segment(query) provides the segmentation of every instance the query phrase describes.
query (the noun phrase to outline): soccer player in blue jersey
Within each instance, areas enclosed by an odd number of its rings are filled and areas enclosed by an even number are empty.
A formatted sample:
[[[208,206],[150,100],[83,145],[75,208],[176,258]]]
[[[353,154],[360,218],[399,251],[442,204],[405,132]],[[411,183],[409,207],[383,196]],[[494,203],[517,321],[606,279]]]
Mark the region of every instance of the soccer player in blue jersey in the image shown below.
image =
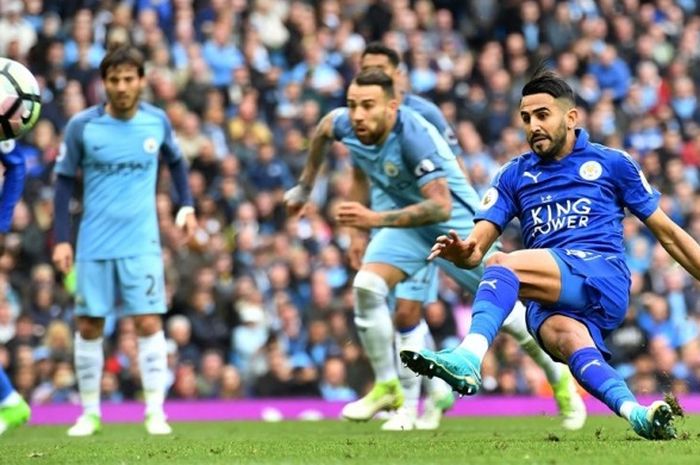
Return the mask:
[[[398,101],[378,93],[371,102],[375,114],[367,116],[369,123],[375,125],[374,133],[401,133],[401,138],[389,137],[385,144],[368,147],[361,137],[364,127],[352,125],[349,109],[339,109],[326,116],[320,123],[312,143],[306,169],[301,181],[306,187],[298,186],[297,191],[310,191],[315,174],[322,161],[322,155],[330,140],[340,140],[350,148],[354,161],[356,153],[370,152],[395,153],[386,160],[376,157],[375,166],[362,167],[371,180],[373,210],[388,210],[392,207],[376,209],[374,191],[381,190],[392,206],[419,201],[422,197],[415,178],[422,178],[422,168],[406,166],[419,157],[427,157],[426,166],[436,169],[440,177],[449,177],[455,202],[450,201],[450,222],[465,232],[473,227],[473,215],[478,205],[478,198],[466,179],[446,141],[435,128],[441,125],[445,127],[446,123],[431,124],[406,106],[402,106],[395,127],[385,124],[377,108],[390,112],[389,102]],[[391,357],[390,320],[381,307],[367,308],[370,304],[364,297],[368,278],[377,282],[376,270],[365,270],[364,264],[355,281],[356,307],[356,321],[364,347],[372,364],[378,384],[367,396],[345,407],[343,414],[347,419],[368,420],[379,410],[394,408],[402,395],[397,388],[397,370],[386,361]],[[364,258],[365,265],[374,260],[379,260],[391,267],[391,276],[380,275],[387,289],[420,271],[425,262],[418,249],[406,250],[424,239],[405,239],[414,234],[405,230],[394,230],[392,226],[381,226],[390,230],[377,232],[370,244],[388,243],[392,246],[371,246]],[[559,395],[557,399],[565,418],[564,426],[570,429],[580,428],[585,420],[585,409],[566,369],[562,372],[529,336],[525,327],[524,308],[520,304],[520,313],[514,311],[506,326],[515,337],[550,375],[556,376]],[[452,268],[447,271],[466,288],[473,290],[480,277],[480,271],[469,273]],[[355,85],[354,89],[374,86],[375,93],[381,91],[381,85]],[[403,128],[403,113],[412,124],[411,129]],[[445,230],[444,224],[431,226],[431,231]],[[359,262],[365,247],[360,247],[354,262]],[[382,66],[371,66],[364,73],[374,70]],[[434,113],[444,122],[439,110],[435,109]],[[362,235],[363,226],[359,226],[356,235]],[[295,199],[302,205],[306,198]],[[418,97],[413,100],[422,100],[426,106],[431,105]],[[415,228],[425,234],[426,228]],[[375,254],[384,247],[385,253]],[[377,213],[365,209],[366,214]],[[410,224],[401,227],[411,228]],[[356,174],[363,171],[356,169]]]
[[[24,158],[17,148],[14,140],[0,142],[0,161],[5,169],[0,198],[0,248],[3,247],[5,234],[10,230],[14,208],[21,197],[26,171]],[[23,398],[16,392],[3,368],[0,365],[0,435],[12,428],[20,426],[28,421],[30,416],[30,407]]]
[[[138,49],[125,46],[111,50],[101,62],[100,70],[107,97],[106,104],[91,107],[71,118],[66,127],[63,147],[56,165],[55,226],[56,245],[53,254],[54,265],[65,274],[74,266],[68,206],[77,174],[81,170],[83,185],[83,213],[78,234],[75,259],[77,283],[76,300],[77,332],[75,340],[75,365],[83,413],[68,431],[69,436],[90,436],[100,430],[100,383],[103,367],[103,330],[105,317],[113,311],[118,297],[121,303],[121,315],[133,315],[138,336],[139,367],[146,406],[145,427],[149,434],[159,435],[172,433],[163,410],[167,373],[166,344],[160,316],[166,312],[163,266],[155,201],[159,155],[168,166],[181,204],[176,221],[190,238],[196,227],[192,198],[187,181],[187,166],[176,143],[171,125],[163,111],[140,101],[140,93],[145,84],[143,58]]]
[[[676,436],[670,405],[659,400],[647,407],[640,405],[621,377],[606,361],[610,355],[603,338],[623,322],[629,299],[630,273],[625,261],[622,222],[625,207],[643,221],[671,256],[696,278],[700,280],[700,246],[659,208],[660,195],[646,180],[638,164],[624,152],[590,142],[586,131],[577,127],[578,117],[573,91],[566,82],[551,72],[541,71],[523,87],[519,113],[531,150],[505,165],[484,197],[476,226],[466,238],[454,231],[438,237],[429,256],[443,258],[465,269],[487,265],[475,299],[471,329],[461,345],[451,352],[437,353],[427,350],[401,352],[402,359],[417,373],[442,377],[460,393],[473,394],[480,390],[480,362],[501,323],[518,296],[528,302],[527,318],[529,329],[552,356],[567,363],[579,383],[589,392],[630,423],[636,434],[648,439],[670,439]],[[526,250],[484,256],[509,221],[516,217],[520,220]]]

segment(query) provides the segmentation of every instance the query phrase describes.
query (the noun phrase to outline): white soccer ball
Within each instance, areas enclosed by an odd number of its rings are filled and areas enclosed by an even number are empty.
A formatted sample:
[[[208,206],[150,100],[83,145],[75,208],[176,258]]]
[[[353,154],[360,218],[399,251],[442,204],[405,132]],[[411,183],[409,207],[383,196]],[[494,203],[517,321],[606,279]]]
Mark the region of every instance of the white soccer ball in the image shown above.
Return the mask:
[[[41,109],[41,101],[39,84],[33,74],[22,64],[12,60],[0,57],[0,141],[21,137],[33,128],[39,117]]]

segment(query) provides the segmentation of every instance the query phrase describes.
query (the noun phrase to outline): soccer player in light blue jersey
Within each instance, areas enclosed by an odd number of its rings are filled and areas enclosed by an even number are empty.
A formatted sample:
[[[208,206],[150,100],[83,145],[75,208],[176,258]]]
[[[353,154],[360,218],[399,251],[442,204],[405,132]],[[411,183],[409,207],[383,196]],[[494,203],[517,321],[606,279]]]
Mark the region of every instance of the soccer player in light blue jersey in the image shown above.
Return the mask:
[[[345,223],[356,228],[355,236],[363,237],[362,229],[384,228],[374,235],[367,250],[362,267],[355,280],[356,322],[364,347],[373,366],[377,383],[368,395],[344,408],[343,414],[347,419],[368,420],[379,410],[395,408],[403,395],[398,388],[396,368],[391,364],[391,321],[385,311],[384,293],[421,270],[426,263],[424,253],[433,241],[425,239],[434,231],[443,231],[451,225],[470,232],[478,203],[478,197],[467,181],[452,151],[435,126],[406,106],[402,106],[398,112],[390,106],[398,100],[382,93],[383,84],[363,84],[365,75],[370,74],[379,82],[385,74],[372,67],[362,73],[351,87],[352,91],[372,89],[374,93],[360,104],[349,97],[350,107],[336,110],[324,118],[319,125],[310,150],[310,160],[317,149],[323,153],[329,140],[341,140],[351,151],[356,168],[355,190],[362,194],[366,176],[374,189],[380,189],[400,211],[415,210],[405,224],[395,225],[390,222],[397,209],[381,212],[370,210],[359,203],[348,203],[344,207],[356,209],[360,217],[359,224]],[[585,421],[585,409],[566,370],[562,371],[537,345],[527,333],[524,318],[524,308],[520,304],[520,313],[514,311],[506,326],[539,364],[558,376],[561,396],[568,401],[569,410],[561,409],[565,416],[565,428],[579,429]],[[449,181],[446,202],[448,221],[437,221],[430,216],[441,213],[432,199],[426,202],[423,184],[434,179],[440,185]],[[441,266],[464,287],[473,291],[481,276],[480,271],[464,272],[442,261]],[[358,123],[352,120],[353,103],[367,121]],[[365,249],[361,246],[354,260],[359,261]],[[381,137],[386,138],[381,144],[370,142]],[[307,166],[306,174],[319,168],[315,168]],[[310,179],[302,176],[302,184]]]
[[[5,169],[0,198],[0,248],[4,247],[4,235],[10,230],[14,209],[22,194],[26,170],[24,157],[17,148],[14,140],[0,141],[0,161]],[[23,398],[16,392],[3,368],[0,366],[0,435],[13,428],[20,426],[28,421],[30,416],[30,407]]]
[[[167,371],[166,344],[160,316],[166,312],[165,287],[155,196],[159,157],[168,165],[181,205],[175,222],[191,237],[196,227],[192,198],[187,181],[187,166],[176,143],[171,125],[163,111],[140,101],[140,94],[145,84],[143,58],[137,49],[126,45],[109,51],[99,67],[107,96],[106,104],[91,107],[71,118],[66,127],[63,146],[56,167],[55,223],[54,230],[56,241],[53,256],[54,265],[65,274],[71,271],[73,264],[70,226],[69,203],[78,171],[82,171],[83,193],[83,212],[78,234],[75,259],[77,286],[75,299],[77,327],[74,356],[83,413],[68,431],[69,436],[90,436],[100,430],[100,383],[103,367],[103,330],[105,317],[114,311],[117,299],[121,302],[122,315],[133,315],[138,337],[139,367],[146,406],[145,427],[149,434],[160,435],[172,433],[163,410]]]
[[[473,395],[480,387],[480,367],[483,354],[491,343],[501,323],[518,296],[528,302],[527,320],[530,331],[553,357],[567,363],[579,383],[614,412],[627,420],[638,435],[648,439],[670,439],[676,436],[671,408],[665,401],[657,401],[648,406],[640,405],[619,374],[607,363],[610,353],[604,343],[605,336],[623,323],[629,300],[630,272],[625,262],[622,223],[625,208],[642,220],[672,257],[696,278],[700,280],[700,246],[659,208],[660,195],[646,180],[638,164],[624,152],[590,142],[586,131],[577,127],[578,117],[573,91],[566,82],[551,72],[540,71],[522,89],[520,114],[531,151],[506,164],[484,197],[476,226],[467,238],[453,231],[438,237],[430,256],[444,258],[463,268],[481,267],[486,253],[511,219],[519,218],[526,249],[507,254],[498,253],[486,258],[486,269],[476,295],[470,332],[459,347],[450,352],[436,354],[426,350],[401,352],[401,358],[417,373],[442,377],[459,392]]]

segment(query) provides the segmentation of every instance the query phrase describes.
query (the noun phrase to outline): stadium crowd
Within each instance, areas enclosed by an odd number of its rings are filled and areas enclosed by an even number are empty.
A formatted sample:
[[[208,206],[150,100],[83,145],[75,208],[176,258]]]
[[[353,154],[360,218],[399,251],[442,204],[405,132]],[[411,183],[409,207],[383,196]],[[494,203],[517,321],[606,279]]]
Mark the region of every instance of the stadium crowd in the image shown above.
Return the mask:
[[[166,322],[172,399],[310,396],[345,402],[365,393],[372,373],[357,341],[352,318],[352,273],[345,256],[349,233],[334,223],[334,209],[350,188],[349,155],[338,143],[332,148],[322,180],[312,194],[314,204],[302,218],[286,218],[281,194],[294,184],[304,164],[307,139],[322,114],[344,103],[344,90],[356,71],[364,45],[377,39],[402,52],[407,87],[437,103],[456,130],[474,186],[482,194],[501,165],[529,148],[518,126],[517,109],[523,82],[539,63],[548,63],[574,87],[592,140],[628,151],[642,166],[648,180],[663,193],[662,208],[700,241],[700,102],[700,4],[694,0],[449,1],[445,0],[171,0],[4,0],[0,9],[0,55],[26,63],[43,84],[43,117],[29,136],[18,142],[27,159],[28,181],[0,258],[0,364],[8,369],[18,391],[33,403],[78,402],[72,355],[72,278],[58,275],[51,266],[53,201],[52,172],[68,117],[103,100],[98,65],[109,44],[131,42],[147,56],[145,98],[166,110],[191,169],[189,182],[196,202],[200,230],[186,246],[171,217],[174,209],[167,169],[161,172],[157,198],[170,310]],[[700,285],[672,260],[632,216],[624,223],[628,262],[633,274],[632,299],[625,324],[608,339],[615,365],[637,393],[700,392]],[[549,395],[545,377],[509,337],[501,336],[483,364],[485,393]],[[108,320],[103,400],[117,402],[140,397],[135,330],[131,319]],[[440,347],[453,347],[468,329],[471,297],[442,275],[438,302],[426,306],[425,318]],[[502,238],[507,251],[521,246],[515,227]],[[76,201],[70,206],[78,221],[82,205]]]

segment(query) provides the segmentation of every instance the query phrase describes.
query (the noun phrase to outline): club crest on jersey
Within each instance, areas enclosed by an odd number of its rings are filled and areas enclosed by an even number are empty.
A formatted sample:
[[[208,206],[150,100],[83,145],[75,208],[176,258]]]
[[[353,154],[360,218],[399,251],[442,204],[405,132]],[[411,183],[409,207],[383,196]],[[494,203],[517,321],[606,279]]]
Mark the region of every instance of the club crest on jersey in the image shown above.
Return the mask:
[[[397,166],[393,163],[390,161],[388,161],[384,163],[384,171],[387,176],[391,177],[395,177],[399,174],[399,170]]]
[[[579,172],[580,176],[585,180],[592,181],[598,179],[602,174],[602,167],[600,163],[596,161],[587,161],[581,165]]]
[[[158,145],[157,140],[153,137],[148,137],[148,138],[144,140],[143,147],[144,151],[147,153],[151,154],[156,153],[158,149]]]
[[[15,148],[16,144],[14,139],[11,139],[0,142],[0,152],[7,154],[8,154]]]
[[[498,198],[498,191],[495,187],[490,187],[485,193],[482,199],[480,204],[481,210],[487,210],[493,206],[497,202]]]

